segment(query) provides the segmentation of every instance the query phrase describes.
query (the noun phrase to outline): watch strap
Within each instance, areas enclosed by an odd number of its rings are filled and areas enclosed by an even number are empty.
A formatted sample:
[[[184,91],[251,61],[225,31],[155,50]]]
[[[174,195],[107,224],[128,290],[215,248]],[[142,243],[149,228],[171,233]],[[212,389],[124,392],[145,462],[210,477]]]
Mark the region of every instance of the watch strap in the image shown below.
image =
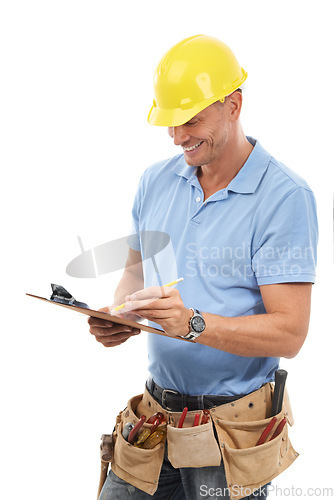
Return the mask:
[[[179,336],[187,340],[194,340],[200,336],[202,332],[197,332],[192,329],[191,321],[194,316],[194,315],[198,315],[202,316],[200,312],[196,309],[192,308],[190,308],[193,312],[193,316],[190,318],[189,323],[190,332],[187,334],[183,336]]]

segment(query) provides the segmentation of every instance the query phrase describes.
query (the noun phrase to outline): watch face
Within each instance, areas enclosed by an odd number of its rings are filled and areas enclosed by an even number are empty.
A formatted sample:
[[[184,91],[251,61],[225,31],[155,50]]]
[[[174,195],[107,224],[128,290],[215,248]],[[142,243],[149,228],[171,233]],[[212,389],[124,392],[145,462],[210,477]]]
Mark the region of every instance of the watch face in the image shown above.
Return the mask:
[[[202,333],[204,331],[205,327],[205,323],[204,319],[200,316],[194,316],[191,321],[191,325],[193,330],[198,333]]]

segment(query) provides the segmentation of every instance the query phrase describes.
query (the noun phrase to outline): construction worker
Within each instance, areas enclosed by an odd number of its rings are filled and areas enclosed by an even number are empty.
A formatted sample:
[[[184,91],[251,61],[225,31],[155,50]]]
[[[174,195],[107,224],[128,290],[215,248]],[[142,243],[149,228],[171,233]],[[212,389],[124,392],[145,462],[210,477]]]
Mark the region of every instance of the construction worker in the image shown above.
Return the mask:
[[[213,37],[198,35],[181,41],[163,56],[154,75],[155,98],[148,117],[149,123],[168,128],[168,134],[181,150],[179,155],[151,166],[142,175],[132,211],[138,243],[130,248],[128,263],[115,295],[114,305],[125,303],[123,313],[148,320],[165,331],[169,338],[149,333],[148,344],[150,377],[144,390],[165,410],[179,412],[185,407],[192,411],[216,408],[254,393],[273,380],[281,357],[290,358],[296,356],[304,342],[308,331],[312,283],[315,277],[317,234],[316,208],[313,193],[302,178],[274,158],[254,138],[245,136],[240,119],[243,100],[242,86],[248,76],[227,45]],[[224,461],[214,466],[172,466],[166,452],[153,498],[189,499],[227,497]],[[175,261],[158,265],[162,282],[166,283],[180,276],[185,280],[176,287],[159,287],[150,261],[142,262],[141,234],[145,231],[162,231],[170,235]],[[153,493],[126,480],[121,468],[112,468],[101,492],[101,500],[116,498],[149,499]],[[141,331],[89,317],[90,331],[105,347],[117,346]],[[261,488],[246,498],[266,498],[267,491],[261,481]],[[180,342],[179,337],[193,341]]]

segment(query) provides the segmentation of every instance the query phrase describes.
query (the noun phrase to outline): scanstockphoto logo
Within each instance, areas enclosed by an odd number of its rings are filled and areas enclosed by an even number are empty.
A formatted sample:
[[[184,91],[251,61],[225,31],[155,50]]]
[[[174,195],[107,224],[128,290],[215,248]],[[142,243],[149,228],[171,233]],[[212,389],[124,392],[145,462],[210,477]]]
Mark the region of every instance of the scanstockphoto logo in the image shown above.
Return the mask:
[[[291,486],[282,488],[277,485],[269,484],[254,491],[252,488],[236,486],[232,486],[229,490],[227,487],[223,488],[214,488],[204,484],[202,484],[199,489],[200,497],[217,499],[218,498],[229,498],[232,500],[235,498],[245,498],[249,497],[254,499],[259,498],[267,498],[267,496],[275,498],[287,498],[291,497],[296,498],[302,497],[307,498],[329,498],[334,496],[334,487],[311,487],[305,488],[292,485]]]
[[[186,247],[186,277],[194,277],[199,274],[203,277],[208,278],[214,278],[220,276],[225,278],[230,277],[238,279],[244,279],[254,276],[254,273],[257,277],[266,276],[277,276],[281,275],[300,276],[303,271],[303,265],[305,261],[310,262],[315,262],[314,248],[310,247],[305,247],[295,246],[290,243],[284,246],[278,247],[270,246],[262,247],[255,252],[250,246],[243,242],[241,246],[233,247],[225,246],[221,247],[217,246],[198,246],[193,243],[188,243]]]

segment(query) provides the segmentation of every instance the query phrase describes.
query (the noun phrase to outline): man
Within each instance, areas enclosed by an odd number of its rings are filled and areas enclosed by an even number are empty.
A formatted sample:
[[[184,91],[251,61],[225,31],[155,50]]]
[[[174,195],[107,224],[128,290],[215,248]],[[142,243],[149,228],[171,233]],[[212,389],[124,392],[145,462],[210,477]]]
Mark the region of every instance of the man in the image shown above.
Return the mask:
[[[267,153],[257,141],[244,135],[240,120],[243,96],[240,88],[247,76],[228,47],[215,38],[199,35],[180,42],[163,57],[155,73],[155,99],[148,118],[151,124],[167,126],[169,135],[183,150],[181,155],[150,167],[142,176],[133,208],[133,219],[138,239],[146,231],[163,231],[171,237],[178,276],[170,274],[163,268],[165,283],[183,275],[184,281],[176,288],[152,286],[154,273],[148,261],[142,262],[141,242],[130,249],[128,264],[115,295],[115,305],[125,302],[125,311],[149,320],[163,329],[171,338],[150,334],[148,342],[150,379],[145,388],[163,408],[179,411],[179,402],[188,407],[196,395],[199,401],[209,401],[208,406],[193,405],[193,410],[219,406],[256,391],[273,379],[281,357],[292,358],[299,352],[307,335],[310,311],[311,289],[315,274],[317,226],[314,196],[306,182]],[[156,498],[190,499],[206,497],[200,489],[203,484],[216,488],[226,486],[224,465],[199,468],[184,467],[173,468],[166,457],[162,466]],[[117,346],[140,331],[90,318],[90,332],[106,347]],[[149,494],[130,486],[111,472],[101,494],[102,499],[111,498],[111,491],[122,498],[150,498]],[[263,489],[256,498],[264,498],[267,492]],[[194,341],[181,343],[180,337]]]

